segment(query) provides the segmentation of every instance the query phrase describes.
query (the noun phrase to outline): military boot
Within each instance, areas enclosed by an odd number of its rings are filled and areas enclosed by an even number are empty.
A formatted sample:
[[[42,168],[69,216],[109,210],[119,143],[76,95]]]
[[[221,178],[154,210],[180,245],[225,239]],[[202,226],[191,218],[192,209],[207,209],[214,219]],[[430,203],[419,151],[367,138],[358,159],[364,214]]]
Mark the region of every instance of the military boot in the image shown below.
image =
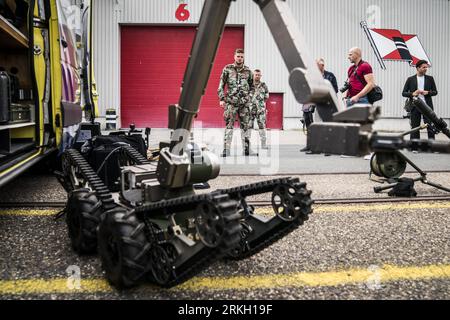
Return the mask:
[[[224,157],[230,157],[230,150],[228,149],[224,149],[222,155],[222,157],[226,158]]]
[[[248,138],[245,139],[244,150],[244,156],[259,156],[259,154],[255,152],[253,152],[250,148],[250,142]]]

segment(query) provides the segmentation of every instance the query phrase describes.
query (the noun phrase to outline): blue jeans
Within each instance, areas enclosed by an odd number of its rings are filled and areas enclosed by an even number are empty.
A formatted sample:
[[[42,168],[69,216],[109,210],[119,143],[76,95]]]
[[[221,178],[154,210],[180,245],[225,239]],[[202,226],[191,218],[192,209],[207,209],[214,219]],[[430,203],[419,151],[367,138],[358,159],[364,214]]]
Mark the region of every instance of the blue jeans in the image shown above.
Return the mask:
[[[349,99],[346,100],[346,103],[347,107],[350,107],[354,105],[355,104],[369,104],[369,101],[367,96],[365,96],[361,97],[356,103],[354,103]]]

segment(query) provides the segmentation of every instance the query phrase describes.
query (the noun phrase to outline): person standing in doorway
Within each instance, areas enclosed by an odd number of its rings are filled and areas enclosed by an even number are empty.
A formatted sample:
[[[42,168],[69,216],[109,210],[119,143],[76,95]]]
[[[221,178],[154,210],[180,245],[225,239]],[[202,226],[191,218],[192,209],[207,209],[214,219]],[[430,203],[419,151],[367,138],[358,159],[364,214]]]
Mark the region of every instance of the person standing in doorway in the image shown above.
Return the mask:
[[[222,155],[224,157],[230,156],[230,152],[233,135],[234,123],[237,115],[239,120],[242,137],[244,141],[244,155],[250,155],[250,147],[248,126],[250,121],[250,112],[249,108],[250,102],[250,93],[253,88],[253,76],[252,72],[248,67],[244,65],[244,49],[236,49],[234,56],[234,63],[225,66],[221,75],[218,91],[218,95],[220,102],[220,107],[224,109],[224,118],[226,125],[224,137],[224,147]]]
[[[251,137],[251,131],[254,126],[254,121],[256,120],[258,125],[261,142],[261,149],[268,149],[267,143],[266,124],[266,118],[267,114],[266,107],[266,103],[269,98],[269,90],[266,84],[260,80],[262,76],[261,70],[257,69],[253,72],[254,79],[253,84],[253,89],[251,92],[251,105],[250,110],[251,112],[249,130],[249,137]]]

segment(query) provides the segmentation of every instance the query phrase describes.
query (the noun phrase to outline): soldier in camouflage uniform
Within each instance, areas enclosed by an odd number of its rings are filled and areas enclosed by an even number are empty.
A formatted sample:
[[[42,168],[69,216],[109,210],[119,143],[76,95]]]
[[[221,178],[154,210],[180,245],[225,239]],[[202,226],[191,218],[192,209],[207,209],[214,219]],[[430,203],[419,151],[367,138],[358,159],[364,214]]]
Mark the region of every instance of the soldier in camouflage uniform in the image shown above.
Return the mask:
[[[261,149],[268,149],[267,145],[266,130],[266,102],[269,97],[269,91],[267,85],[263,82],[261,80],[262,75],[260,70],[256,69],[254,72],[254,76],[253,89],[251,92],[251,116],[249,128],[250,136],[252,128],[253,130],[255,118],[257,121],[261,142]]]
[[[253,76],[252,72],[248,67],[244,65],[244,49],[236,49],[234,57],[236,63],[225,66],[222,73],[218,90],[218,94],[220,101],[220,105],[224,110],[224,118],[226,125],[224,140],[224,148],[222,156],[226,157],[230,155],[234,124],[237,114],[239,120],[242,138],[244,143],[244,155],[249,155],[249,132],[248,128],[250,120],[250,95],[253,85]],[[225,87],[227,87],[227,91],[225,94]]]

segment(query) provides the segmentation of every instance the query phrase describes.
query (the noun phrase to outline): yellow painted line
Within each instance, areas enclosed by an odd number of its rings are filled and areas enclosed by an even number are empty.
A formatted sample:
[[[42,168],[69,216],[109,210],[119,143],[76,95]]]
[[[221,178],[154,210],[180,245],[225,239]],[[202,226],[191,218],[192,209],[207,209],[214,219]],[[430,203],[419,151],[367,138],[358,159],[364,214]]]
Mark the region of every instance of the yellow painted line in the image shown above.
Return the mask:
[[[51,216],[56,214],[61,210],[33,210],[35,209],[27,210],[6,209],[0,209],[0,216]]]
[[[381,204],[359,205],[318,205],[314,206],[314,213],[333,213],[338,212],[342,213],[359,212],[371,212],[408,210],[433,209],[450,209],[450,202],[432,202],[430,203],[424,202],[418,203],[405,203]],[[59,212],[59,210],[27,210],[5,209],[0,209],[0,216],[4,215],[7,216],[50,216]],[[256,213],[261,214],[273,214],[273,209],[270,207],[261,207],[256,209]]]
[[[225,278],[218,277],[204,278],[195,278],[177,287],[178,290],[194,291],[205,290],[228,290],[261,289],[287,287],[325,287],[342,285],[361,284],[373,284],[374,281],[384,282],[404,280],[450,279],[450,265],[436,265],[421,267],[401,267],[385,265],[379,269],[375,268],[365,269],[353,269],[338,271],[311,273],[297,273],[278,275],[271,275],[251,276],[247,277],[241,276]]]
[[[79,283],[75,283],[73,280],[67,279],[27,279],[25,280],[0,280],[0,295],[4,295],[8,294],[12,295],[19,294],[29,294],[52,293],[80,293],[106,292],[111,292],[114,290],[105,279],[82,279]]]
[[[406,210],[410,209],[414,210],[423,209],[450,209],[450,202],[432,203],[422,202],[424,203],[403,203],[401,204],[397,203],[385,204],[363,205],[357,205],[337,206],[333,205],[329,206],[328,205],[318,206],[315,210],[315,212],[349,212],[376,211],[391,211]]]
[[[378,268],[357,268],[345,270],[324,272],[303,272],[287,274],[251,276],[219,277],[197,277],[169,290],[173,291],[189,291],[212,290],[224,291],[229,290],[249,290],[273,288],[323,287],[361,284],[372,285],[396,281],[413,280],[450,279],[450,265],[437,265],[401,267],[397,266],[385,265]],[[82,279],[79,283],[79,289],[74,289],[75,283],[68,279],[58,279],[0,280],[0,295],[40,294],[47,293],[108,293],[116,291],[103,279]],[[141,290],[149,289],[155,290],[155,286],[147,285],[136,289]]]
[[[336,213],[365,212],[377,212],[384,211],[386,212],[404,210],[435,209],[450,209],[450,202],[431,203],[423,202],[418,203],[405,203],[397,204],[399,203],[383,204],[357,205],[353,204],[343,205],[319,205],[313,206],[314,210],[314,213]],[[255,213],[264,214],[272,214],[274,210],[270,207],[265,207],[263,208],[257,208]]]

